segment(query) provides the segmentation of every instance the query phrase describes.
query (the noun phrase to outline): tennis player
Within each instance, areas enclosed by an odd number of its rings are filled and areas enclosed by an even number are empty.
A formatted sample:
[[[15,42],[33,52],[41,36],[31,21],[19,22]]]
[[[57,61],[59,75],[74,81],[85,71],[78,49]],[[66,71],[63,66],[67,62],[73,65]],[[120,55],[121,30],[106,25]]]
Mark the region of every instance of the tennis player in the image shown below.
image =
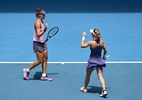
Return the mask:
[[[34,28],[33,43],[33,49],[36,54],[37,60],[32,63],[28,68],[24,68],[23,71],[24,78],[25,80],[29,80],[29,76],[28,76],[31,70],[40,64],[42,64],[42,73],[41,80],[46,81],[52,81],[52,79],[47,76],[46,73],[47,68],[48,52],[47,47],[44,41],[45,41],[44,37],[44,33],[46,32],[48,25],[45,25],[43,21],[45,18],[46,12],[43,10],[39,8],[37,8],[36,11],[36,15],[37,19],[34,24]]]
[[[81,47],[82,48],[90,47],[90,51],[91,51],[89,60],[88,61],[86,69],[86,75],[85,79],[84,86],[80,88],[81,91],[86,93],[87,91],[87,87],[89,83],[91,74],[94,71],[92,70],[96,70],[97,72],[98,77],[100,81],[102,88],[102,92],[100,96],[103,97],[105,97],[107,94],[105,82],[103,75],[103,68],[106,67],[106,63],[105,62],[107,50],[104,42],[102,39],[99,38],[101,38],[100,33],[98,29],[92,29],[89,31],[93,34],[92,35],[93,40],[90,40],[90,41],[86,43],[84,42],[86,37],[86,32],[83,32],[82,36]],[[101,56],[102,52],[103,49],[103,57]]]

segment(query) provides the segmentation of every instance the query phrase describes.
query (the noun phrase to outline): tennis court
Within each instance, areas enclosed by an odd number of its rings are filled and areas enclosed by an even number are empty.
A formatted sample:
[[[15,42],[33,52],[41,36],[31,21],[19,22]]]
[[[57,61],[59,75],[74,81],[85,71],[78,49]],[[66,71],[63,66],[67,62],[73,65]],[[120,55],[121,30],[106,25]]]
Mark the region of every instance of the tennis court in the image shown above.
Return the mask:
[[[83,1],[81,4],[81,0],[76,1],[76,4],[72,1],[66,2],[68,1],[62,0],[60,3],[55,0],[47,0],[42,3],[38,1],[32,2],[27,0],[23,1],[14,0],[13,2],[7,0],[0,4],[0,47],[0,100],[39,100],[43,99],[54,100],[100,100],[104,99],[113,100],[141,100],[142,80],[141,69],[142,71],[142,55],[141,53],[142,47],[140,44],[142,40],[142,30],[141,26],[142,20],[142,8],[139,2],[135,2],[134,0],[130,0],[129,2],[122,1],[122,0],[115,2],[111,0],[111,3],[103,1],[97,1],[90,3],[87,1]],[[52,38],[47,44],[49,52],[49,63],[47,73],[49,77],[53,78],[53,81],[51,82],[40,81],[41,71],[40,65],[31,71],[30,76],[30,80],[28,81],[23,80],[23,76],[22,69],[29,66],[36,58],[35,53],[34,55],[32,46],[33,30],[33,24],[36,20],[34,12],[36,7],[40,7],[48,11],[45,21],[49,24],[49,29],[57,25],[60,29],[57,35]],[[84,93],[80,92],[80,87],[84,84],[85,70],[86,63],[89,57],[89,48],[84,49],[80,48],[80,44],[82,35],[82,32],[87,31],[87,36],[86,41],[90,40],[91,36],[89,32],[90,28],[97,28],[100,30],[102,39],[104,40],[108,50],[108,54],[111,54],[111,57],[106,60],[107,66],[104,70],[104,76],[106,83],[108,94],[107,98],[102,98],[99,96],[101,91],[101,87],[97,77],[95,70],[92,75],[90,83],[88,89],[88,93]],[[51,4],[55,4],[57,6],[52,8]],[[95,3],[99,4],[95,6],[92,5]],[[65,5],[66,3],[71,5]]]
[[[30,80],[28,81],[23,80],[22,69],[23,68],[27,66],[29,66],[29,64],[0,64],[0,81],[1,79],[0,86],[0,100],[19,100],[17,99],[24,100],[26,99],[31,100],[39,100],[43,99],[54,100],[87,100],[85,99],[93,100],[95,99],[100,100],[104,99],[113,100],[135,100],[133,99],[141,100],[141,93],[142,85],[141,86],[142,79],[141,81],[142,75],[141,77],[142,64],[140,63],[119,63],[113,64],[115,63],[109,63],[107,64],[107,68],[104,69],[104,76],[106,80],[107,90],[109,94],[108,94],[107,98],[103,98],[99,97],[99,96],[101,92],[101,87],[100,85],[97,77],[95,71],[93,73],[91,77],[91,80],[88,89],[88,93],[84,93],[80,92],[80,88],[83,84],[85,75],[85,67],[84,69],[85,64],[84,63],[80,64],[81,63],[71,64],[67,63],[63,64],[64,65],[57,63],[59,64],[49,64],[47,75],[53,78],[53,82],[48,82],[42,81],[40,80],[41,72],[41,68],[40,66],[31,71],[30,76]]]

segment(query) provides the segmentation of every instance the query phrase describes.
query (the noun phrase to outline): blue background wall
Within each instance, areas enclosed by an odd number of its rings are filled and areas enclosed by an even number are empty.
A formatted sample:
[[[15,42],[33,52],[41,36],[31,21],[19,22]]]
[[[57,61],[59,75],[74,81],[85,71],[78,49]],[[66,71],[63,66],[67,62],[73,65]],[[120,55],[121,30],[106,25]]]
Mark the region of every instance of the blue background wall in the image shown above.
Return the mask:
[[[49,61],[86,61],[89,56],[89,48],[83,49],[80,48],[80,44],[82,35],[82,32],[87,31],[87,37],[86,41],[92,39],[88,29],[93,28],[97,28],[100,30],[102,38],[105,42],[107,46],[108,50],[108,54],[113,55],[107,61],[142,61],[142,56],[141,51],[142,47],[141,44],[142,36],[141,32],[142,30],[141,26],[142,20],[142,8],[138,0],[137,2],[131,0],[128,2],[122,1],[122,0],[115,2],[111,0],[106,2],[98,0],[91,1],[85,1],[81,2],[81,0],[73,1],[68,2],[64,0],[59,1],[55,0],[50,0],[42,1],[38,0],[32,1],[25,0],[25,1],[16,0],[12,2],[8,0],[0,4],[0,41],[1,39],[0,46],[0,62],[7,61],[30,61],[28,62],[34,61],[36,57],[32,49],[33,25],[36,19],[34,14],[36,7],[40,7],[49,13],[46,16],[45,22],[49,23],[49,29],[57,25],[60,29],[59,33],[47,43],[49,50]],[[51,5],[55,4],[56,6]]]

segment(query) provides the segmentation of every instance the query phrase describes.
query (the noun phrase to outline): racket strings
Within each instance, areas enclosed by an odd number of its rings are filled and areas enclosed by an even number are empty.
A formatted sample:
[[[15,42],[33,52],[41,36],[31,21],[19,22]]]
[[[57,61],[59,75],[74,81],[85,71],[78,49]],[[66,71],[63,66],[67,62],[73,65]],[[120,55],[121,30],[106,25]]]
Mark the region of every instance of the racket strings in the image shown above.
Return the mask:
[[[58,33],[59,29],[58,27],[52,27],[54,28],[50,29],[47,35],[47,39],[46,37],[45,41],[46,42],[56,34]]]
[[[58,31],[58,28],[56,28],[52,29],[49,33],[50,38],[51,37],[55,35]]]

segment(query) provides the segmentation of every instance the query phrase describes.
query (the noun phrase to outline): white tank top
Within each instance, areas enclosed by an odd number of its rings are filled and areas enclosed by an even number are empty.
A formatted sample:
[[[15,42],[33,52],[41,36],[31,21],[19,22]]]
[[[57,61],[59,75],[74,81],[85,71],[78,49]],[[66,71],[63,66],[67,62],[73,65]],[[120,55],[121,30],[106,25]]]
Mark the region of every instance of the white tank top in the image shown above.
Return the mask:
[[[35,41],[43,43],[45,42],[44,37],[44,33],[42,36],[38,37],[34,29],[33,41]],[[41,22],[39,21],[41,25],[41,27],[40,31],[43,31],[45,29],[45,25]]]

